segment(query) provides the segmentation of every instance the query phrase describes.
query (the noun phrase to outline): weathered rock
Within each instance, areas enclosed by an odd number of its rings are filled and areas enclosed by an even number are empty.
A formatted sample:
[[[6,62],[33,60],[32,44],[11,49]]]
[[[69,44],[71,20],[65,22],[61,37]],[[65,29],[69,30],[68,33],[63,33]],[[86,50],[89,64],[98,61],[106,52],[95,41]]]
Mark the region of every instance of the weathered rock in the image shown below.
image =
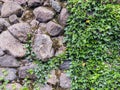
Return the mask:
[[[33,12],[36,18],[39,22],[46,22],[50,20],[54,17],[55,14],[54,11],[51,10],[45,7],[40,7],[36,8]]]
[[[53,90],[52,86],[48,85],[46,85],[42,87],[41,86],[40,90]]]
[[[60,66],[61,71],[62,70],[66,70],[70,68],[71,61],[65,60],[67,61],[64,61]]]
[[[15,24],[19,22],[18,18],[14,13],[13,15],[9,16],[9,21],[13,24]]]
[[[7,84],[6,86],[6,90],[22,90],[22,88],[23,88],[21,84],[17,83],[10,83],[12,84]]]
[[[6,50],[10,52],[13,56],[18,57],[23,57],[25,55],[26,51],[26,50],[23,45],[24,44],[22,44],[11,35],[8,31],[6,31],[2,32],[2,34],[0,36],[0,46],[2,50]]]
[[[28,0],[14,0],[14,2],[16,2],[21,5],[26,5]]]
[[[46,0],[43,5],[44,6],[50,6],[50,4],[49,0]]]
[[[22,8],[19,4],[15,2],[10,1],[5,3],[4,3],[1,10],[1,16],[3,17],[7,17],[13,14],[15,14],[19,16],[20,13],[21,15],[22,9]]]
[[[0,0],[5,3],[6,2],[12,1],[14,0]]]
[[[18,69],[18,74],[19,78],[23,79],[26,78],[35,79],[36,78],[34,74],[32,72],[34,71],[32,71],[36,66],[37,68],[37,65],[30,63],[29,65],[23,66]]]
[[[5,54],[3,50],[0,48],[0,57],[4,55]]]
[[[5,30],[8,29],[6,28],[10,26],[11,25],[7,22],[9,21],[4,20],[6,19],[0,18],[0,33]]]
[[[9,27],[8,29],[11,34],[20,41],[22,42],[26,42],[27,38],[28,38],[28,34],[31,34],[32,32],[30,25],[27,23],[18,23],[16,24],[15,24]]]
[[[44,0],[28,0],[28,6],[31,7],[35,7],[39,6],[43,4]]]
[[[16,73],[17,70],[16,69],[8,68],[0,68],[0,78],[3,78],[3,80],[7,80],[12,81],[16,79],[17,78]]]
[[[51,72],[50,77],[47,81],[47,83],[54,85],[56,85],[59,81],[56,75],[56,71],[54,70],[52,71]]]
[[[38,21],[34,19],[34,20],[31,21],[30,24],[33,30],[34,30],[38,29],[39,25],[39,22]]]
[[[59,16],[59,23],[64,26],[65,26],[69,15],[68,10],[65,8],[64,7],[61,11],[60,15]]]
[[[50,0],[50,4],[52,7],[52,9],[53,7],[56,12],[60,12],[61,8],[61,5],[59,1],[57,0]]]
[[[57,36],[61,34],[63,30],[63,27],[55,22],[51,21],[47,23],[47,25],[46,29],[49,34],[49,35],[53,36]]]
[[[15,57],[9,55],[5,55],[1,57],[0,58],[0,66],[5,67],[11,67],[9,68],[14,67],[19,67],[19,63],[15,58]]]
[[[0,16],[1,14],[1,9],[3,4],[2,3],[1,1],[0,4]]]
[[[41,59],[43,61],[48,61],[46,60],[54,55],[54,51],[52,47],[53,42],[52,41],[48,35],[42,34],[36,34],[34,41],[33,48],[34,53],[35,53],[37,58]]]
[[[70,78],[67,77],[65,73],[61,73],[60,80],[60,86],[63,88],[70,88],[71,86],[71,82]]]

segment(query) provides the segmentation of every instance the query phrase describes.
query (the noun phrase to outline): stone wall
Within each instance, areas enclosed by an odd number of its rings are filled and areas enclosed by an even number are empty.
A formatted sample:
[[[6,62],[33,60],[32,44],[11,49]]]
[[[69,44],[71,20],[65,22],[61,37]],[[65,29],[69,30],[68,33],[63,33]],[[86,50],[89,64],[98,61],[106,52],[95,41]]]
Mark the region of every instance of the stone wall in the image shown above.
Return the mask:
[[[26,44],[28,39],[28,35],[32,35],[33,36],[32,41],[32,50],[36,55],[36,57],[44,62],[45,62],[50,58],[58,55],[64,52],[65,51],[65,47],[63,44],[63,40],[64,28],[66,25],[66,21],[68,17],[68,12],[66,8],[66,4],[67,4],[65,0],[0,0],[0,84],[1,86],[6,79],[10,82],[6,85],[6,88],[8,88],[11,90],[13,90],[13,85],[17,86],[16,87],[16,90],[20,90],[21,86],[22,88],[21,80],[24,80],[27,76],[31,79],[35,79],[35,76],[27,73],[27,70],[32,69],[37,66],[31,62],[25,57],[26,53],[27,49],[26,51],[25,44]],[[51,77],[48,81],[49,83],[54,85],[58,82],[59,82],[61,87],[66,89],[67,90],[70,88],[70,81],[68,77],[67,77],[65,73],[61,73],[61,75],[58,81],[55,74],[55,70],[51,71],[52,79]],[[52,86],[49,85],[45,85],[45,86],[40,89],[42,90],[52,90]],[[7,73],[7,74],[4,73],[8,72]]]

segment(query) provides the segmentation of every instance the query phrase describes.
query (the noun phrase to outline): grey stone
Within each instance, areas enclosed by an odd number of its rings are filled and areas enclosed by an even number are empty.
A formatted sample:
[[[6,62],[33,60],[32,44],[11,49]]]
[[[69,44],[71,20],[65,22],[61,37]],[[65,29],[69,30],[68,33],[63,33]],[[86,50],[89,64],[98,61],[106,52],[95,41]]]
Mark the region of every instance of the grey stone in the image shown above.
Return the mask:
[[[28,0],[14,0],[14,2],[16,2],[21,5],[26,5]]]
[[[65,8],[63,8],[60,13],[59,18],[59,23],[64,26],[65,26],[69,15],[68,10]]]
[[[71,81],[69,77],[66,77],[68,76],[64,73],[61,73],[60,80],[60,86],[63,88],[70,88],[71,86]]]
[[[35,8],[33,12],[36,18],[39,22],[46,22],[50,20],[54,17],[55,14],[54,11],[51,10],[45,7],[41,7],[43,6],[36,8]]]
[[[21,66],[18,70],[18,74],[19,78],[23,79],[26,78],[35,79],[36,78],[34,74],[30,73],[31,70],[31,73],[33,69],[37,67],[38,66],[32,63],[30,63],[30,64],[25,66]]]
[[[35,7],[39,6],[43,4],[44,0],[28,0],[28,6],[31,7]]]
[[[12,81],[16,79],[17,78],[16,73],[17,70],[16,69],[8,68],[0,68],[0,78],[3,78],[3,80],[7,80]]]
[[[13,24],[15,24],[19,22],[18,18],[14,13],[13,15],[9,16],[9,21]]]
[[[2,32],[2,34],[0,36],[0,46],[2,50],[6,50],[10,52],[13,56],[18,57],[23,57],[25,55],[26,51],[26,49],[25,49],[23,44],[22,44],[16,39],[7,31],[6,31]]]
[[[48,61],[46,60],[54,55],[54,51],[52,47],[53,42],[52,41],[48,35],[44,34],[36,34],[34,40],[33,46],[33,50],[36,55],[36,57],[42,60],[43,61]]]
[[[0,57],[4,55],[5,54],[3,50],[0,48]]]
[[[1,16],[4,17],[8,17],[13,14],[19,15],[21,13],[22,9],[22,8],[18,3],[11,1],[7,2],[5,2],[2,7],[1,12]]]
[[[47,83],[54,85],[56,85],[59,81],[56,75],[56,71],[54,70],[52,70],[50,76],[50,77],[47,81]]]
[[[61,5],[59,1],[57,0],[50,0],[50,4],[52,7],[52,9],[53,7],[56,12],[60,12],[61,8]]]
[[[51,21],[47,23],[47,25],[46,29],[50,36],[51,35],[52,36],[56,36],[60,35],[63,31],[63,27],[55,22]]]
[[[8,28],[10,25],[8,22],[8,20],[7,22],[4,18],[0,18],[0,33]]]
[[[0,4],[0,16],[1,14],[1,9],[3,4],[2,3],[1,1]]]
[[[39,25],[39,22],[38,21],[34,19],[34,20],[31,21],[30,24],[33,30],[34,30],[38,29]]]
[[[40,90],[53,90],[52,86],[51,86],[47,84],[46,85],[40,88]]]
[[[27,38],[28,38],[28,34],[31,34],[32,32],[32,30],[29,24],[27,23],[19,23],[15,24],[9,27],[8,29],[11,34],[20,41],[22,42],[26,42]]]
[[[64,61],[60,66],[61,71],[62,70],[66,70],[70,68],[71,61],[65,60],[67,61]]]
[[[15,57],[9,55],[5,55],[1,57],[0,58],[0,66],[5,67],[11,67],[9,68],[14,67],[19,67],[20,66],[18,60],[17,62],[17,58],[16,60]]]
[[[6,90],[22,90],[22,88],[23,88],[21,84],[17,83],[11,83],[6,85]]]

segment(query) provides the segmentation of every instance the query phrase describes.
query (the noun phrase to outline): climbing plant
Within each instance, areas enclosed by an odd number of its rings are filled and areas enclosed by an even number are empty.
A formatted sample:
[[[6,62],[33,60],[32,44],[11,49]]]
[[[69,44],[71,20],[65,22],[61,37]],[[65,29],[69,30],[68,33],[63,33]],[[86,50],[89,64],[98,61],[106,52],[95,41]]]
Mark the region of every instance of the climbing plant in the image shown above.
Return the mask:
[[[118,90],[120,87],[120,36],[120,5],[115,2],[117,1],[113,0],[68,0],[68,8],[70,15],[67,26],[65,30],[65,40],[67,48],[66,55],[67,59],[71,60],[72,62],[69,72],[71,73],[71,84],[72,82],[71,90]]]

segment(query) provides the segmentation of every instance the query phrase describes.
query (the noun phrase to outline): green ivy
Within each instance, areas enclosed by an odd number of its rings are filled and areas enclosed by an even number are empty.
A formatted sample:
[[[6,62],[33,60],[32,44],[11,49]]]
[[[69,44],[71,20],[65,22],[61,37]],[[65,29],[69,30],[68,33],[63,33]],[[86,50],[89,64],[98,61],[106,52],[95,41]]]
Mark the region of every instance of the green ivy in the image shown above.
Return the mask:
[[[104,0],[68,0],[68,9],[71,15],[70,16],[68,22],[68,24],[65,30],[65,39],[67,47],[66,56],[68,59],[72,61],[72,64],[69,70],[71,74],[72,84],[71,90],[118,90],[120,87],[120,66],[119,68],[120,62],[120,5],[116,4],[116,1]]]

